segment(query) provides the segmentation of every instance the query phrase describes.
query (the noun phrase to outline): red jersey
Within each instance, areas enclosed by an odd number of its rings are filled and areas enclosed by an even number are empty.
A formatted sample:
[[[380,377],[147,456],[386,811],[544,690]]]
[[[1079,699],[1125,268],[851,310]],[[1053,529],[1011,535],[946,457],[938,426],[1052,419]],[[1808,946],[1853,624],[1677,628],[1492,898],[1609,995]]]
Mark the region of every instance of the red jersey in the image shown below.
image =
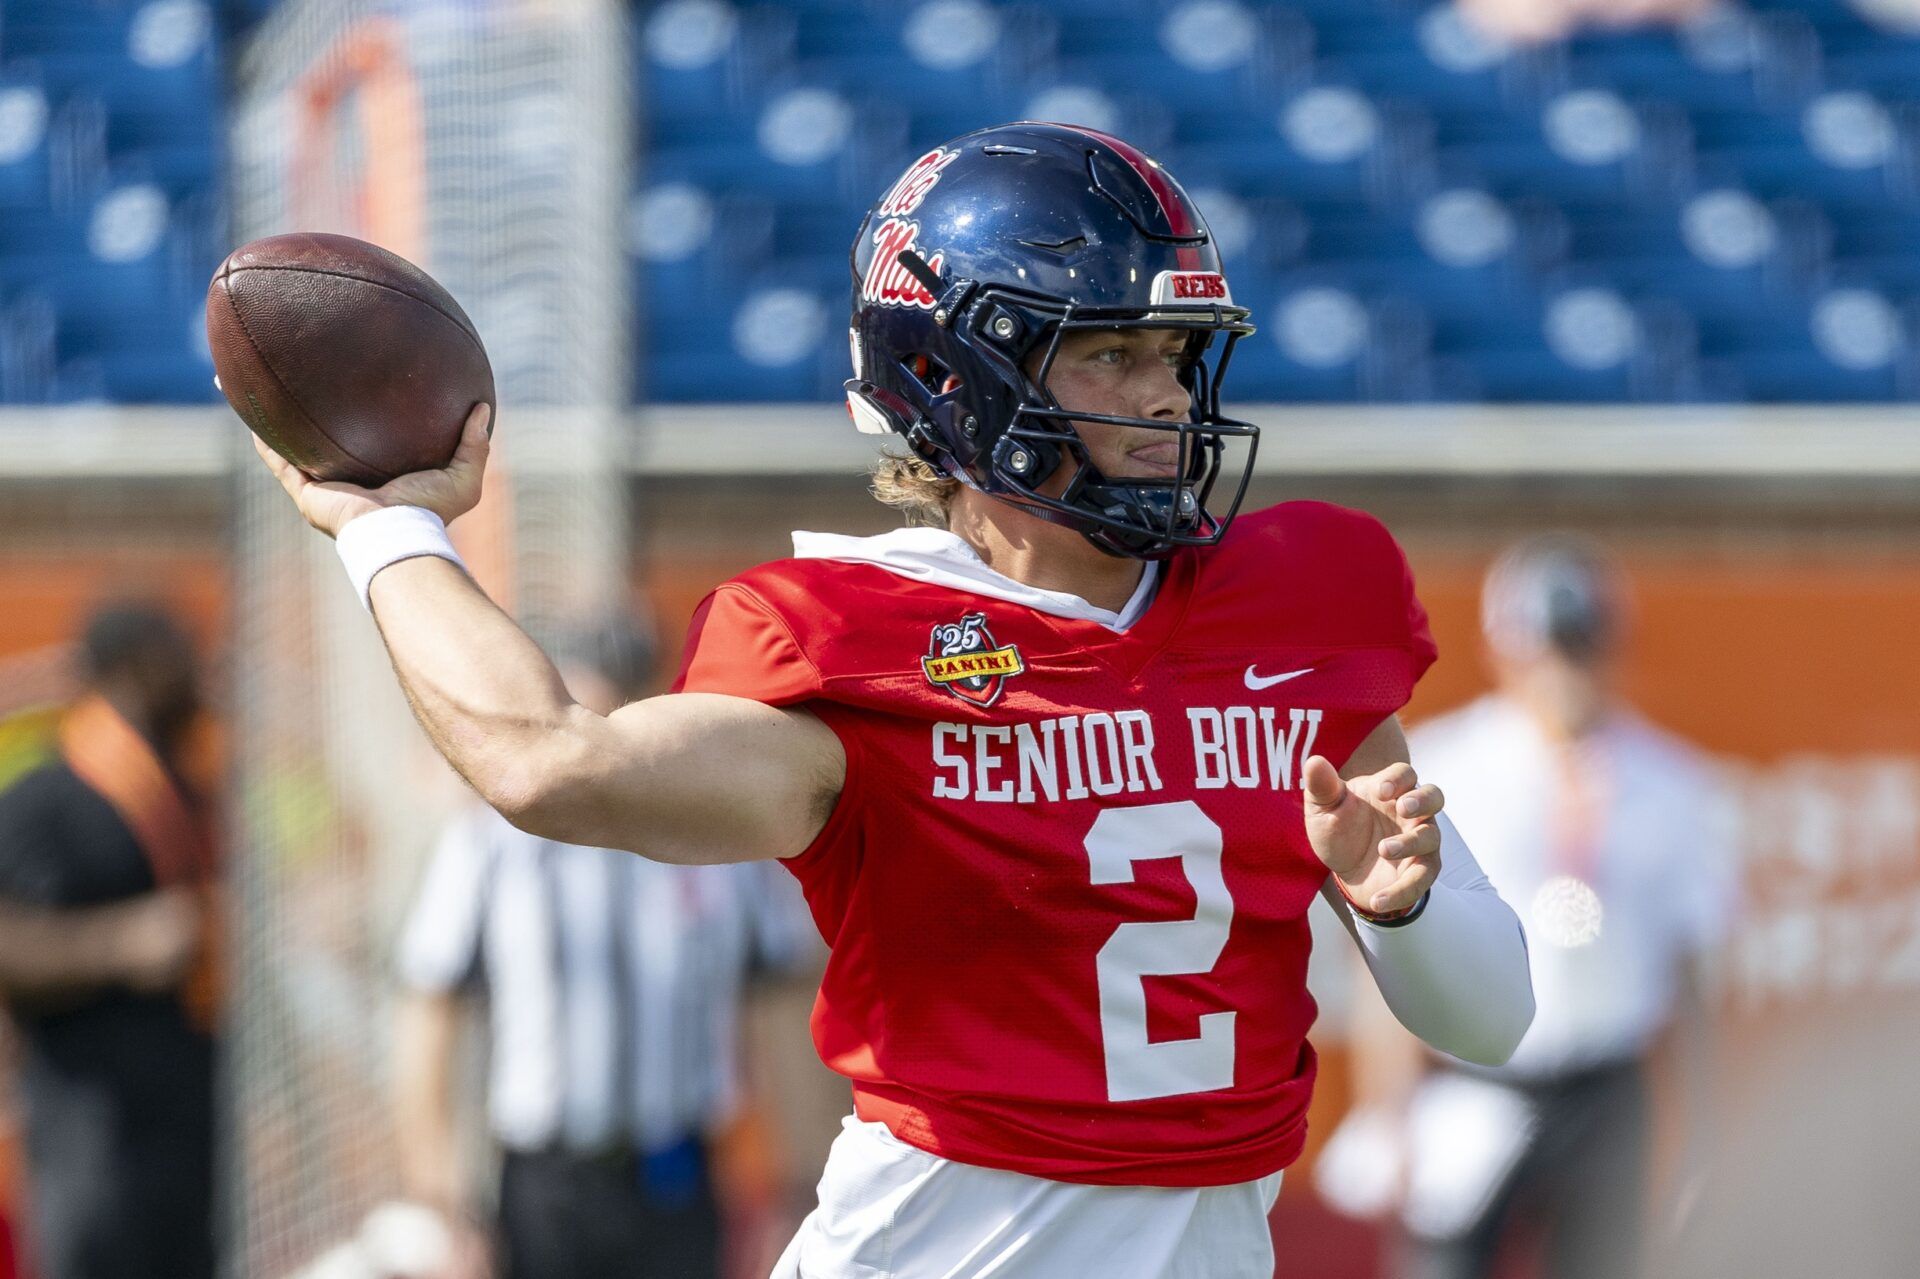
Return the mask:
[[[1066,1181],[1171,1186],[1230,1184],[1265,1176],[1289,1164],[1301,1150],[1316,1058],[1305,1037],[1317,1010],[1306,989],[1309,907],[1328,874],[1304,836],[1300,769],[1315,752],[1338,764],[1405,700],[1436,654],[1400,548],[1372,517],[1322,503],[1292,502],[1241,517],[1218,547],[1182,550],[1160,564],[1153,600],[1125,631],[1062,610],[975,562],[975,579],[852,558],[791,559],[762,566],[718,587],[696,613],[677,687],[807,707],[840,737],[847,760],[845,786],[823,831],[788,862],[832,951],[811,1022],[822,1060],[852,1081],[856,1111],[912,1145],[955,1160]],[[867,542],[937,545],[951,534],[914,529]]]

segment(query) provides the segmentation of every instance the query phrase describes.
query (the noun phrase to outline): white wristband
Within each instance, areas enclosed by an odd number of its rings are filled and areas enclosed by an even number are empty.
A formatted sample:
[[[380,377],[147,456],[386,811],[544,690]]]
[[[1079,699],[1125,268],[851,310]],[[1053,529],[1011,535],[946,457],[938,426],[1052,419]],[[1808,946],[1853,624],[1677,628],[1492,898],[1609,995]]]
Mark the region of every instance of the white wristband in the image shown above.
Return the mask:
[[[448,560],[465,570],[465,566],[449,538],[442,518],[425,508],[393,505],[351,519],[336,535],[336,548],[363,606],[371,612],[369,591],[373,578],[386,567],[403,560],[428,555]]]

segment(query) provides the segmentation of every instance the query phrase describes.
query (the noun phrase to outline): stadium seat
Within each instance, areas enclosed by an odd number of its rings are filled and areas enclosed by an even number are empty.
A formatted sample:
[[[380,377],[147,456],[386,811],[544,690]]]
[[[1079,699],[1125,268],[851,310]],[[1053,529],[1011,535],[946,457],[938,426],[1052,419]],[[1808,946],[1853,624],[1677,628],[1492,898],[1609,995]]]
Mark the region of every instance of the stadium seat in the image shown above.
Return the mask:
[[[1312,60],[1321,75],[1363,88],[1371,94],[1461,109],[1500,110],[1512,103],[1533,59],[1517,54],[1467,25],[1450,5],[1434,5],[1410,20],[1382,21],[1378,11],[1365,6],[1316,14],[1305,32]]]
[[[9,67],[0,71],[0,211],[44,207],[51,199],[49,175],[49,132],[51,107],[39,78],[24,69]]]
[[[1822,32],[1824,82],[1836,88],[1864,90],[1881,95],[1891,101],[1907,103],[1920,102],[1920,80],[1915,77],[1914,66],[1920,59],[1920,38],[1891,36],[1888,32],[1857,23]]]
[[[1197,113],[1177,117],[1169,148],[1179,154],[1182,167],[1230,181],[1235,193],[1246,197],[1365,202],[1392,187],[1401,168],[1395,159],[1403,154],[1405,130],[1395,115],[1364,95],[1344,85],[1316,85],[1304,89],[1267,112],[1252,115]]]
[[[1757,104],[1756,76],[1761,75],[1768,55],[1766,43],[1749,31],[1746,51],[1715,56],[1699,37],[1693,42],[1669,34],[1653,33],[1583,36],[1565,44],[1554,57],[1565,87],[1602,88],[1627,98],[1674,104],[1691,109],[1740,110]]]

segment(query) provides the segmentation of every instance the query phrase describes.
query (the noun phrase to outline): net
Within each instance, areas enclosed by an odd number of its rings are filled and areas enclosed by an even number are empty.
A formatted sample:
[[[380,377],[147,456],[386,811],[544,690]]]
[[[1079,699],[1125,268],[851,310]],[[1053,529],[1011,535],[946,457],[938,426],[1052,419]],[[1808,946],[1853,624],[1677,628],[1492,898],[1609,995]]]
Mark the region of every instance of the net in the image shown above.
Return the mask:
[[[623,9],[609,0],[377,4],[364,0],[292,0],[267,19],[239,61],[233,130],[235,242],[292,229],[329,230],[365,237],[419,262],[453,293],[476,323],[492,357],[501,409],[488,500],[454,530],[480,581],[540,638],[580,612],[623,598],[627,552],[620,419],[629,384],[628,300],[618,230],[627,187],[629,112]],[[229,1051],[228,1254],[231,1274],[278,1277],[327,1263],[395,1183],[386,1065],[391,943],[427,841],[464,792],[414,726],[374,632],[323,539],[306,529],[263,469],[244,458],[235,491],[234,851],[237,976]]]

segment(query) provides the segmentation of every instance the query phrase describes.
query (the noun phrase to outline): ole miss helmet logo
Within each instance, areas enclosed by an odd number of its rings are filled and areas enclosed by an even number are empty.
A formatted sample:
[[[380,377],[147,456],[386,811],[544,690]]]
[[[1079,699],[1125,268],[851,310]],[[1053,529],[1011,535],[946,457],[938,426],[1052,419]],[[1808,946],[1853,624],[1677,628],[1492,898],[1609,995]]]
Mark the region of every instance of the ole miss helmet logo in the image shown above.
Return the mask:
[[[882,218],[905,217],[914,212],[938,183],[945,168],[958,157],[959,151],[945,148],[936,148],[918,158],[889,191],[875,211]]]
[[[940,252],[922,253],[917,241],[920,229],[918,222],[896,217],[887,219],[873,233],[874,253],[862,286],[862,297],[867,301],[884,305],[910,307],[932,310],[936,300],[928,289],[900,263],[899,256],[904,250],[920,254],[936,275],[944,269],[944,254]]]
[[[937,251],[927,252],[917,242],[921,225],[911,217],[959,154],[957,150],[937,147],[918,158],[889,191],[876,208],[874,216],[880,220],[872,234],[874,252],[862,284],[861,295],[867,302],[931,310],[936,300],[921,281],[899,263],[899,255],[906,250],[921,256],[936,275],[944,270],[944,255]]]
[[[1016,646],[1000,646],[988,630],[983,612],[966,615],[958,622],[933,626],[929,654],[921,660],[928,681],[967,702],[983,708],[993,706],[1003,692],[1006,680],[1023,672],[1025,666]]]

